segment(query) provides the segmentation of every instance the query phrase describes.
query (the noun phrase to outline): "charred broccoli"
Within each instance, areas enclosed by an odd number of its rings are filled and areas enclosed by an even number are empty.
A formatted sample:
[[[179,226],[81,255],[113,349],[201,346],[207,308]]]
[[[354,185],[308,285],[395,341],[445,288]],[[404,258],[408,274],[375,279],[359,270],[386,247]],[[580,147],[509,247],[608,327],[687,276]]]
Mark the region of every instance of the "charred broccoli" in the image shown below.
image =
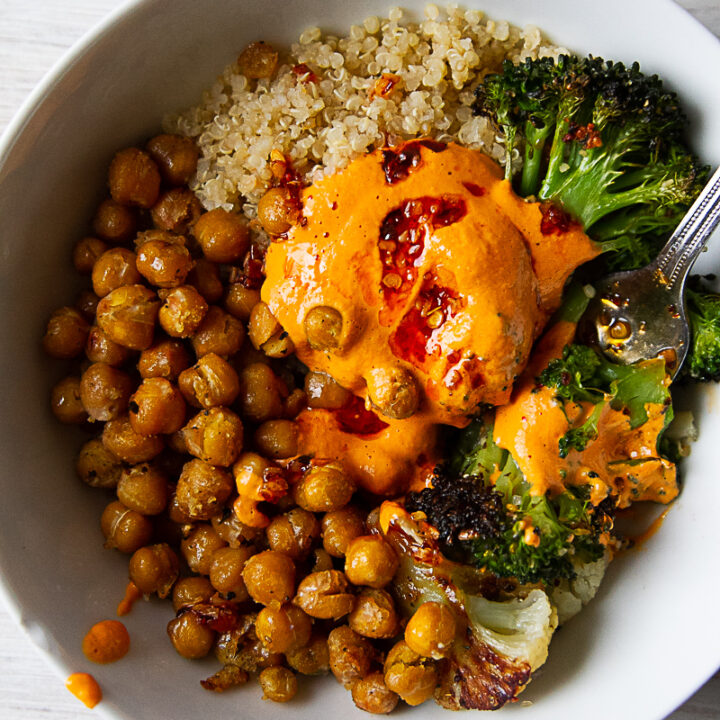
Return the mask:
[[[506,60],[501,73],[488,75],[476,91],[475,112],[489,117],[504,132],[506,178],[514,180],[519,194],[556,204],[582,224],[584,230],[607,251],[613,251],[607,262],[616,269],[629,269],[643,266],[653,258],[702,188],[707,173],[681,139],[687,121],[675,94],[665,90],[659,77],[642,74],[637,63],[627,66],[598,58],[562,55],[555,61],[549,58],[529,59],[517,66]],[[520,165],[512,160],[516,149],[522,155]]]
[[[594,508],[588,501],[586,488],[572,486],[554,498],[531,495],[530,488],[510,454],[495,444],[492,435],[492,427],[481,420],[476,420],[462,432],[451,465],[437,469],[431,487],[406,496],[405,506],[410,512],[423,511],[430,524],[437,528],[444,551],[456,559],[469,562],[500,577],[512,577],[523,583],[541,582],[551,586],[561,578],[572,578],[576,575],[573,562],[576,557],[588,562],[601,558],[605,550],[601,537],[612,525],[612,505],[608,502]]]
[[[648,420],[647,403],[670,404],[670,394],[666,380],[664,360],[659,358],[625,366],[611,362],[587,346],[572,344],[565,347],[561,358],[551,361],[538,378],[538,383],[555,389],[558,398],[575,402],[590,402],[601,408],[603,401],[609,401],[613,409],[622,409],[628,413],[631,428],[636,428]],[[591,413],[582,430],[567,440],[569,446],[582,450],[577,445],[579,436],[595,437],[600,411]]]

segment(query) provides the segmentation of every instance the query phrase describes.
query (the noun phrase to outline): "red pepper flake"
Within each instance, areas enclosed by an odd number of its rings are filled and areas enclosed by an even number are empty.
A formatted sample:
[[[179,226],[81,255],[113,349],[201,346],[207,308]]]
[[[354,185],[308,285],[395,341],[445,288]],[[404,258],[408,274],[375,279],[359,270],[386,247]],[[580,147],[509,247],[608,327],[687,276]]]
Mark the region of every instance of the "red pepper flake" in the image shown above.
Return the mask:
[[[486,194],[486,189],[474,183],[467,182],[463,182],[464,187],[470,192],[473,196],[480,197]]]
[[[572,220],[569,214],[557,206],[551,203],[542,203],[541,208],[542,218],[540,228],[543,235],[560,234],[567,232],[572,224]]]
[[[382,165],[387,183],[392,185],[408,177],[410,173],[421,164],[421,148],[424,147],[434,152],[440,152],[448,146],[443,142],[427,139],[410,141],[395,148],[387,148],[382,151],[383,160]]]
[[[579,125],[574,123],[569,126],[568,131],[563,137],[563,142],[570,142],[575,141],[580,143],[587,149],[599,148],[603,145],[602,139],[593,122],[586,125]]]
[[[234,629],[238,624],[240,613],[236,604],[228,601],[222,601],[220,602],[199,602],[192,605],[180,608],[177,614],[178,617],[186,612],[190,612],[196,616],[200,622],[219,633],[224,633]]]
[[[389,426],[383,421],[373,412],[365,408],[363,399],[353,395],[351,399],[342,407],[333,411],[336,420],[341,431],[346,433],[353,434],[360,436],[367,436],[376,434]]]
[[[381,224],[378,246],[382,268],[381,278],[383,299],[390,313],[406,299],[417,279],[418,271],[426,239],[434,229],[451,225],[462,219],[467,211],[464,199],[458,196],[448,195],[437,198],[426,196],[407,200],[387,215]],[[386,325],[392,321],[386,312],[381,312],[380,323]]]
[[[304,63],[296,64],[292,69],[292,72],[304,83],[317,83],[319,80],[318,76],[310,69],[308,65]]]
[[[413,306],[402,319],[388,341],[394,355],[411,363],[417,367],[422,367],[428,355],[441,353],[439,345],[435,346],[432,341],[433,337],[447,321],[455,315],[462,301],[458,293],[448,287],[441,285],[436,275],[430,271],[424,275],[418,296]]]
[[[402,81],[401,77],[398,75],[390,73],[383,73],[380,77],[376,79],[369,92],[369,98],[371,101],[376,97],[386,98],[390,96],[394,90],[398,89]]]

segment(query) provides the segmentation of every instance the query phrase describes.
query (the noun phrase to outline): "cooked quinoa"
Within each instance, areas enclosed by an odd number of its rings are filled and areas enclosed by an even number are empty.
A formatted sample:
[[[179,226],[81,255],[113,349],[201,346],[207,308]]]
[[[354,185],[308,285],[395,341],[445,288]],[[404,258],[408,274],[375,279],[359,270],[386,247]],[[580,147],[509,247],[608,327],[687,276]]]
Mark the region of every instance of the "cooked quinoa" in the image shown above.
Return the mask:
[[[488,19],[482,12],[451,6],[442,11],[433,3],[425,7],[423,22],[407,22],[400,7],[390,9],[387,18],[370,17],[343,36],[325,34],[317,26],[305,30],[287,54],[281,54],[281,63],[271,79],[250,80],[242,74],[237,63],[229,65],[197,106],[166,120],[164,129],[196,138],[201,151],[197,173],[191,185],[206,208],[242,209],[250,218],[255,216],[257,203],[271,182],[270,151],[278,150],[290,157],[296,170],[309,182],[346,166],[354,157],[376,148],[421,135],[480,149],[500,161],[504,152],[486,118],[472,116],[473,90],[486,73],[498,70],[504,58],[517,62],[529,57],[557,56],[567,51],[550,43],[535,26],[516,27],[506,21]],[[400,77],[387,97],[375,92],[383,74]]]

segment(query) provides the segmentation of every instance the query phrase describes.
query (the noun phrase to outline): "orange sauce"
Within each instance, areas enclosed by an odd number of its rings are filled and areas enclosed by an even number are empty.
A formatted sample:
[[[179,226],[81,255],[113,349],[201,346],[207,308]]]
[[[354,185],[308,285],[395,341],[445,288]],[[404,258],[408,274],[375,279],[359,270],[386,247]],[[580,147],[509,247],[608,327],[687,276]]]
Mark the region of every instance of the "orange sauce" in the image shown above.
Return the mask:
[[[125,656],[129,650],[130,640],[129,633],[122,622],[115,620],[104,620],[93,625],[83,640],[83,652],[88,659],[99,664],[105,664],[114,662]]]
[[[90,709],[94,708],[102,699],[102,691],[99,685],[92,675],[85,673],[73,673],[66,679],[66,688]]]
[[[142,598],[142,593],[136,585],[131,581],[129,581],[126,587],[124,598],[119,602],[117,609],[117,616],[124,616],[130,613],[135,603]]]
[[[370,435],[342,432],[334,413],[328,410],[314,409],[301,412],[296,419],[299,427],[298,451],[300,455],[309,455],[319,458],[340,460],[346,470],[360,487],[377,495],[396,496],[410,489],[418,489],[424,487],[438,459],[437,450],[437,426],[429,419],[421,414],[404,420],[385,419],[386,427],[379,432]]]
[[[665,422],[665,406],[654,404],[645,405],[649,420],[633,430],[626,415],[607,406],[603,409],[598,422],[598,436],[581,451],[572,449],[564,459],[559,456],[559,440],[572,427],[583,422],[590,410],[589,405],[567,403],[564,407],[552,388],[538,387],[535,379],[551,359],[560,357],[563,348],[574,337],[574,324],[561,322],[550,329],[538,344],[532,360],[516,387],[511,402],[496,411],[494,438],[498,445],[510,451],[535,495],[558,494],[568,485],[590,485],[592,502],[596,505],[611,493],[616,496],[618,507],[623,508],[636,501],[646,500],[668,503],[678,495],[675,465],[657,455],[657,442]]]
[[[428,422],[464,426],[481,403],[496,405],[508,402],[515,377],[526,365],[533,342],[560,301],[563,285],[576,266],[598,255],[597,246],[575,225],[560,233],[542,233],[540,208],[515,196],[497,164],[482,153],[451,144],[446,146],[430,141],[413,141],[396,148],[378,151],[357,159],[345,169],[316,183],[302,192],[303,222],[293,228],[288,238],[270,245],[261,295],[295,343],[297,355],[311,370],[327,372],[355,394],[364,395],[368,373],[375,368],[400,366],[411,372],[424,392],[422,409]],[[309,309],[330,305],[344,319],[339,348],[331,354],[309,347],[302,323]]]

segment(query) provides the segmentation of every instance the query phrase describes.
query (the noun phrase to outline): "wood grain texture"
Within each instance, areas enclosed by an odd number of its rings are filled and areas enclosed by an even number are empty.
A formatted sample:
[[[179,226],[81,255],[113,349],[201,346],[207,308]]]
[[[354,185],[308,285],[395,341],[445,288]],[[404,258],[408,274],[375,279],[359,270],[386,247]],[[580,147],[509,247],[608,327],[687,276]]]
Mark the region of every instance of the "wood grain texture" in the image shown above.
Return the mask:
[[[0,0],[0,133],[6,128],[12,117],[52,65],[79,39],[110,12],[123,4],[118,0]],[[3,720],[80,720],[94,716],[87,710],[64,689],[63,684],[16,625],[8,612],[0,605],[0,715]],[[720,718],[720,675],[719,673],[679,709],[669,716],[668,720],[710,720]],[[720,37],[720,2],[716,0],[681,0],[680,4],[685,7]]]

